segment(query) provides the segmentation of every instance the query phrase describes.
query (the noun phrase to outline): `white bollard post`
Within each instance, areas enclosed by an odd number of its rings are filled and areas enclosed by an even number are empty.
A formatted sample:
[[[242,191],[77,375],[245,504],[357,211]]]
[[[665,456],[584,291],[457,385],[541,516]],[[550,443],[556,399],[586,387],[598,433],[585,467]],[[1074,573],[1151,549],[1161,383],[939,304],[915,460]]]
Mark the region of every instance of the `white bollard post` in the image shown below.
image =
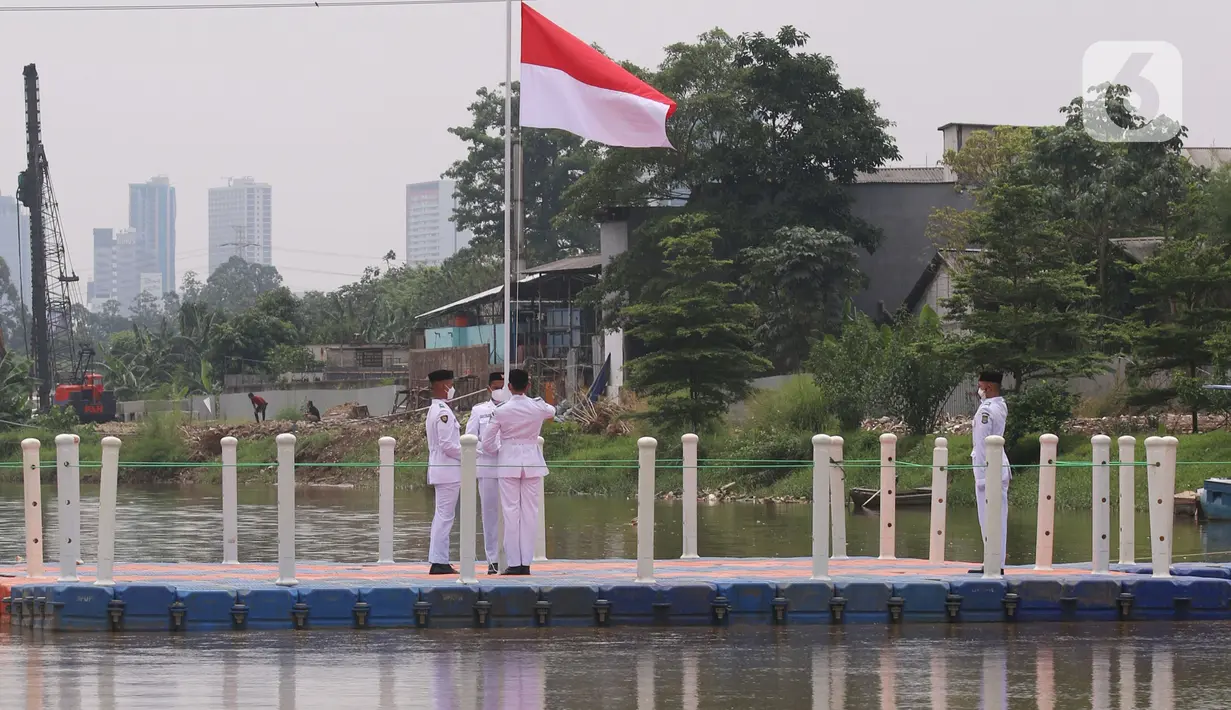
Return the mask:
[[[40,440],[28,438],[21,442],[23,457],[23,476],[25,507],[26,557],[27,576],[32,577],[40,577],[44,575],[44,550],[42,526],[41,474]]]
[[[238,564],[238,528],[237,473],[237,448],[238,442],[236,438],[228,436],[221,439],[222,512],[223,516],[223,564]]]
[[[1054,542],[1054,522],[1056,479],[1056,464],[1058,452],[1058,436],[1051,434],[1045,434],[1040,437],[1040,453],[1038,505],[1036,537],[1036,570],[1052,570]]]
[[[1109,572],[1110,552],[1110,541],[1109,537],[1110,523],[1110,437],[1101,434],[1092,437],[1092,508],[1093,514],[1092,537],[1092,572],[1096,574],[1105,574]]]
[[[649,436],[638,439],[639,459],[638,511],[637,524],[637,572],[636,581],[640,583],[654,583],[654,514],[655,492],[655,461],[657,441]]]
[[[880,551],[879,560],[895,560],[895,541],[896,531],[894,527],[896,520],[896,435],[888,432],[880,436]]]
[[[698,447],[699,437],[695,434],[690,433],[682,436],[683,508],[683,539],[681,559],[698,559],[698,506],[697,502],[698,470]]]
[[[378,442],[380,466],[378,488],[378,557],[377,564],[394,564],[394,476],[396,439],[386,436],[380,438]]]
[[[843,452],[844,440],[842,436],[831,436],[830,441],[830,447],[829,454],[831,462],[830,494],[832,537],[832,559],[848,559],[847,553],[846,522],[847,500],[845,490],[845,476]]]
[[[296,576],[295,539],[295,454],[296,437],[292,434],[283,433],[276,437],[278,471],[277,475],[278,497],[278,577],[275,583],[281,586],[297,586]]]
[[[121,441],[115,437],[106,437],[101,440],[101,457],[98,532],[98,559],[95,586],[114,586],[113,574],[115,555],[115,522],[118,487],[118,469]]]
[[[812,580],[828,580],[830,524],[829,519],[830,507],[827,503],[830,497],[831,468],[830,459],[831,438],[826,435],[816,435],[812,438],[814,467],[813,474],[812,571]]]
[[[933,457],[931,530],[929,550],[929,561],[934,564],[939,564],[945,561],[947,505],[945,501],[947,497],[948,471],[947,472],[948,458],[947,439],[939,436],[934,443]]]
[[[986,525],[988,533],[984,540],[984,579],[997,579],[1002,577],[1004,562],[1002,552],[1002,518],[1005,513],[1002,509],[1002,501],[1004,485],[1002,474],[1005,441],[1002,437],[993,435],[985,438],[985,448],[987,456],[986,490],[987,500]]]
[[[534,553],[532,562],[536,563],[549,561],[546,554],[546,515],[547,499],[545,487],[538,511],[537,529]],[[542,436],[538,436],[537,443],[541,454],[545,445],[545,440]],[[544,479],[544,487],[546,482]]]
[[[473,584],[478,582],[475,573],[476,549],[477,461],[478,437],[472,434],[465,434],[460,438],[461,450],[461,482],[460,499],[461,513],[459,545],[460,549],[460,582],[464,584]]]
[[[1135,560],[1135,455],[1136,438],[1130,436],[1123,436],[1118,439],[1120,464],[1119,475],[1119,564],[1133,564]]]
[[[1172,560],[1172,538],[1174,522],[1174,507],[1176,455],[1178,442],[1176,438],[1168,436],[1159,439],[1156,443],[1157,466],[1151,465],[1150,470],[1152,576],[1159,578],[1171,577],[1170,568]],[[1147,454],[1149,450],[1149,442],[1147,438]],[[1154,461],[1147,456],[1148,461]]]
[[[55,440],[57,451],[57,493],[59,500],[59,553],[60,574],[57,581],[63,583],[78,582],[77,564],[80,554],[80,492],[79,437],[72,434],[59,434]]]

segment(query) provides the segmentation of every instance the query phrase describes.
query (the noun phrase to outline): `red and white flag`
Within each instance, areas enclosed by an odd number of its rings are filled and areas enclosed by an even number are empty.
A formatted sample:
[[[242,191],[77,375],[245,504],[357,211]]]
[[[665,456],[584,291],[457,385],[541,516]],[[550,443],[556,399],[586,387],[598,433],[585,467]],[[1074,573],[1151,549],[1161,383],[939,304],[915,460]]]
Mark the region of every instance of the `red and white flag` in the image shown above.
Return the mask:
[[[587,44],[556,25],[526,4],[522,3],[522,25],[520,91],[520,126],[561,129],[609,146],[632,147],[672,147],[666,135],[666,121],[676,109],[676,103]]]

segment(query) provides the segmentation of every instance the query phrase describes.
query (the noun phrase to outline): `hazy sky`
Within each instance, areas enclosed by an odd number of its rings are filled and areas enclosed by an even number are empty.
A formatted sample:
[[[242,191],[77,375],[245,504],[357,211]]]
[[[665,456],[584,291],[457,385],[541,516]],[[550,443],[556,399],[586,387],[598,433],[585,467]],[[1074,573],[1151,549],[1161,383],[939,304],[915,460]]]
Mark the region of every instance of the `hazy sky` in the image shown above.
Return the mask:
[[[207,189],[246,174],[274,185],[273,258],[293,290],[337,287],[391,249],[404,258],[404,184],[435,178],[462,153],[462,144],[444,130],[467,121],[466,107],[477,88],[504,80],[504,6],[498,3],[419,7],[150,12],[0,13],[0,193],[12,194],[25,160],[21,67],[33,60],[40,71],[45,140],[72,260],[83,280],[91,273],[91,228],[127,225],[127,184],[165,173],[178,189],[177,281],[186,270],[206,271]],[[905,165],[937,161],[942,149],[937,127],[949,121],[1027,124],[1055,123],[1056,109],[1081,91],[1082,53],[1098,40],[1165,40],[1177,46],[1184,58],[1184,121],[1191,129],[1190,145],[1231,144],[1223,69],[1227,58],[1223,28],[1231,16],[1231,4],[1182,0],[1164,5],[1136,0],[1041,0],[1030,4],[915,0],[836,2],[812,0],[539,0],[536,9],[588,42],[597,42],[614,57],[654,66],[665,44],[690,39],[715,25],[735,34],[793,24],[812,35],[811,49],[833,55],[845,85],[864,86],[892,122]],[[0,6],[56,4],[47,0],[0,0]],[[287,249],[337,253],[345,256],[315,255]]]

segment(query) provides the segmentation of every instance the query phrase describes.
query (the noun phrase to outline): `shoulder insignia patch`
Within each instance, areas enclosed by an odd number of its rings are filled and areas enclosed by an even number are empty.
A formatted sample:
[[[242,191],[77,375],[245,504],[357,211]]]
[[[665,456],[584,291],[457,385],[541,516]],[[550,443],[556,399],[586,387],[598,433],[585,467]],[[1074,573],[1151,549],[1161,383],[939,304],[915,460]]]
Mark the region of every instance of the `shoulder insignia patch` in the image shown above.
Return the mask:
[[[982,415],[981,423],[985,424],[989,423],[989,415],[986,411]]]
[[[449,419],[449,418],[447,414],[443,414],[439,416],[442,423],[448,423]],[[984,415],[984,420],[986,423],[986,415]]]

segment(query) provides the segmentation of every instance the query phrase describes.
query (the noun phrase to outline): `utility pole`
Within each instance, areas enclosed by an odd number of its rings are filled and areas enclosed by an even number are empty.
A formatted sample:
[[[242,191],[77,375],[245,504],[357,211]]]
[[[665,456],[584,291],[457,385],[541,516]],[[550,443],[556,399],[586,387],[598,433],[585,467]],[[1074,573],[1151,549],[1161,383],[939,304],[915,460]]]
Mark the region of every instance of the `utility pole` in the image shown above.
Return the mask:
[[[44,178],[38,96],[38,75],[34,64],[29,64],[23,70],[25,93],[28,146],[27,168],[19,177],[18,199],[29,209],[30,228],[29,243],[31,252],[32,340],[36,371],[38,403],[41,411],[47,411],[50,406],[50,393],[54,385],[48,340],[47,273],[45,245]]]
[[[515,128],[513,139],[513,194],[512,198],[515,256],[514,285],[518,282],[526,269],[524,222],[525,207],[524,202],[524,161],[521,128]]]

